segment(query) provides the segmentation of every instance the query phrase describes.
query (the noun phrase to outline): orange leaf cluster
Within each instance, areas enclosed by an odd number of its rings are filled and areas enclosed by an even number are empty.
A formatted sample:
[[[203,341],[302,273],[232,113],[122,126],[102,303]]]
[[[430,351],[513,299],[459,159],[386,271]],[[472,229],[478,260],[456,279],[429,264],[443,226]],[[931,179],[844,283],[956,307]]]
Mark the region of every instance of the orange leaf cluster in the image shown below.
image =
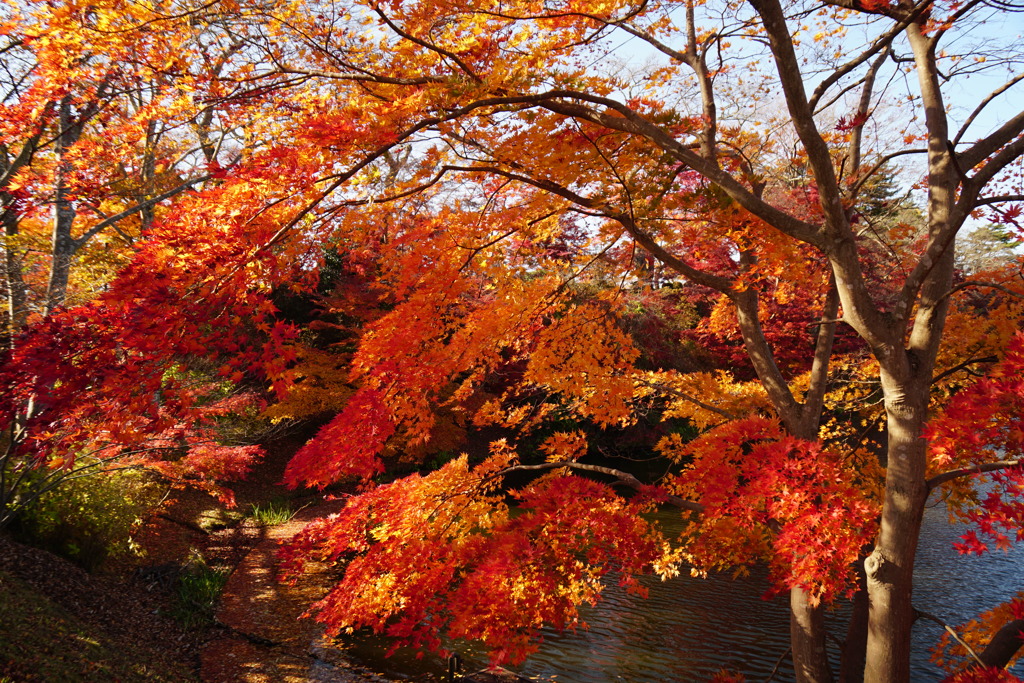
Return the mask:
[[[477,639],[491,649],[492,662],[519,661],[536,648],[535,642],[543,624],[566,630],[581,626],[577,607],[595,601],[606,575],[614,572],[628,589],[641,590],[632,576],[655,565],[668,572],[674,560],[662,538],[640,515],[643,507],[623,500],[605,485],[577,477],[552,474],[515,493],[519,513],[511,515],[499,491],[503,470],[514,462],[511,449],[497,443],[491,457],[471,470],[464,455],[425,477],[416,475],[376,488],[350,500],[342,512],[311,524],[282,550],[288,570],[294,576],[308,560],[347,561],[344,579],[312,609],[331,634],[366,627],[410,645],[440,648],[441,637]]]

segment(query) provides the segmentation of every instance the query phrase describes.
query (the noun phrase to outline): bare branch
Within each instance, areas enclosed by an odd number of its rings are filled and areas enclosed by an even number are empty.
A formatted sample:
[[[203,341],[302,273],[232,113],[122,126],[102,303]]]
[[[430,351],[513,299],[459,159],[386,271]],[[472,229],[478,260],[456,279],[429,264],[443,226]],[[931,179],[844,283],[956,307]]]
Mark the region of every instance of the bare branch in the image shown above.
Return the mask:
[[[620,223],[635,241],[667,266],[687,278],[724,293],[730,292],[732,288],[732,280],[711,274],[696,269],[669,252],[638,226],[629,214],[608,206],[602,202],[579,194],[563,186],[546,179],[541,179],[513,172],[494,166],[480,166],[446,166],[447,169],[468,172],[489,173],[521,182],[546,191],[568,200],[580,206],[595,210],[600,215]]]
[[[958,478],[971,476],[979,474],[1010,469],[1024,465],[1024,460],[1015,460],[999,461],[969,466],[948,471],[934,476],[930,478],[925,482],[926,490],[930,491],[948,482]]]
[[[139,203],[119,213],[102,220],[79,237],[74,240],[74,248],[77,252],[87,241],[107,227],[111,226],[124,219],[190,189],[196,184],[207,181],[213,176],[207,174],[189,180],[161,194]]]
[[[747,355],[773,406],[790,432],[800,438],[808,438],[801,428],[803,423],[801,406],[796,400],[785,377],[779,368],[770,344],[766,338],[760,317],[758,293],[753,287],[728,293],[736,311],[737,321]]]
[[[502,470],[501,474],[509,473],[517,471],[534,471],[564,468],[604,474],[614,477],[621,483],[637,491],[642,491],[647,487],[632,474],[613,468],[570,461],[560,461],[531,465],[516,465]],[[676,507],[694,512],[702,513],[706,507],[699,503],[685,499],[679,496],[669,495],[665,501]]]
[[[829,362],[831,357],[837,323],[835,319],[839,308],[839,299],[834,274],[829,277],[829,284],[821,319],[817,324],[818,329],[808,389],[805,395],[802,410],[801,428],[808,434],[817,433],[826,391],[828,386]]]
[[[445,57],[452,61],[475,81],[482,84],[482,79],[466,64],[456,55],[453,53],[414,36],[403,30],[398,26],[381,10],[379,6],[375,5],[371,8],[381,19],[385,24],[401,37],[429,50]]]
[[[917,154],[926,154],[928,150],[921,148],[912,148],[898,151],[881,157],[872,168],[859,179],[851,189],[851,193],[855,195],[859,193],[861,186],[875,174],[891,161],[902,156]]]
[[[946,296],[951,296],[957,292],[973,287],[979,287],[995,289],[999,290],[1009,295],[1019,298],[1024,298],[1024,294],[1018,291],[1012,290],[1003,284],[999,283],[980,281],[966,281],[952,288]]]
[[[100,28],[94,25],[88,27],[89,31],[101,34],[114,35],[138,32],[146,27],[155,23],[194,16],[218,4],[222,0],[212,0],[199,6],[177,14],[164,14],[153,11],[157,16],[153,18],[127,27],[122,29],[110,30]]]
[[[974,205],[977,207],[1009,202],[1017,202],[1024,201],[1024,195],[1002,195],[1000,196],[986,197],[975,200]]]
[[[614,25],[622,30],[647,43],[660,52],[673,59],[681,63],[688,63],[687,54],[674,49],[646,32],[639,30],[628,24],[623,22],[614,22]]]
[[[999,88],[993,91],[983,100],[978,105],[965,121],[957,134],[952,141],[952,145],[957,145],[981,112],[997,97],[1019,82],[1024,80],[1024,72],[1016,76]]]
[[[812,111],[817,111],[819,102],[827,90],[845,76],[880,52],[886,51],[896,37],[903,31],[910,20],[908,19],[897,23],[873,42],[869,47],[856,57],[832,72],[816,87],[810,98],[808,103]],[[913,12],[919,13],[929,4],[926,2],[920,2]]]
[[[558,90],[538,95],[536,99],[539,105],[553,112],[590,121],[608,128],[643,136],[721,188],[744,208],[784,233],[801,241],[823,249],[826,245],[819,228],[778,209],[759,198],[733,176],[719,168],[714,161],[708,160],[679,142],[665,131],[625,105],[611,99],[573,91]],[[596,104],[612,111],[603,112],[584,106],[582,102]]]
[[[855,174],[859,172],[861,163],[861,149],[864,127],[871,112],[870,106],[877,74],[886,59],[888,50],[881,53],[871,64],[863,80],[863,86],[860,99],[854,117],[854,126],[849,147],[851,171]]]
[[[24,142],[18,155],[3,168],[3,173],[0,177],[0,188],[6,187],[14,176],[24,167],[30,163],[39,147],[39,142],[43,133],[43,127],[41,124],[38,131],[30,137]],[[49,105],[46,110],[47,115],[50,112],[51,108]]]
[[[998,358],[994,356],[967,360],[959,364],[940,373],[932,378],[931,383],[934,384],[949,376],[966,369],[973,365],[984,363],[994,363],[998,361]]]
[[[829,148],[819,132],[815,123],[812,109],[807,99],[803,77],[783,9],[778,0],[749,0],[751,4],[763,21],[765,31],[769,39],[778,77],[782,86],[793,126],[802,144],[818,188],[826,223],[836,236],[849,234],[849,225],[841,198]]]
[[[968,653],[980,666],[984,666],[983,662],[970,646],[957,634],[955,630],[939,618],[929,613],[914,609],[917,617],[927,619],[932,621],[943,627]]]
[[[1024,111],[1020,111],[989,135],[973,144],[970,148],[959,154],[959,159],[963,167],[969,169],[978,165],[1005,145],[1018,136],[1024,131]]]
[[[1004,146],[979,169],[971,179],[971,185],[978,191],[997,174],[1012,163],[1024,155],[1024,138],[1021,134],[1024,130],[1024,110],[999,130],[1006,129],[1019,137]],[[961,156],[961,162],[965,161]],[[975,205],[973,201],[971,208]]]
[[[296,67],[282,66],[277,71],[283,75],[297,75],[343,81],[360,82],[369,82],[393,85],[410,86],[425,85],[433,83],[442,83],[445,79],[438,77],[424,76],[412,78],[401,78],[369,73],[347,73],[308,69],[301,69]]]
[[[958,231],[950,229],[930,240],[925,250],[916,263],[914,268],[907,276],[897,298],[902,304],[904,314],[909,315],[912,305],[920,289],[934,268],[945,254],[946,250],[952,248]]]
[[[701,401],[689,394],[684,393],[662,383],[654,382],[644,383],[650,387],[659,391],[688,402],[702,409],[716,414],[727,420],[735,420],[740,419],[738,415]]]

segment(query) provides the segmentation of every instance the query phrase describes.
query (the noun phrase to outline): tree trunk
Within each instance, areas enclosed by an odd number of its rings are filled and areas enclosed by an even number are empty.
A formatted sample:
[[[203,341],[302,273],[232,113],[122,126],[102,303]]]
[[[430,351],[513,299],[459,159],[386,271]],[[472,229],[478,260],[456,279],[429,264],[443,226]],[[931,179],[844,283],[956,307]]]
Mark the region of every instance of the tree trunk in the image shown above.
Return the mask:
[[[812,606],[809,602],[807,593],[801,587],[793,587],[790,592],[790,631],[793,660],[797,683],[829,683],[833,680],[827,657],[823,608],[820,603]]]
[[[904,31],[914,55],[928,135],[928,247],[905,282],[901,297],[889,314],[899,330],[908,329],[909,335],[900,334],[899,342],[877,345],[872,349],[881,367],[880,375],[887,416],[888,456],[881,526],[876,546],[865,562],[870,603],[865,683],[897,683],[909,680],[910,633],[915,617],[912,601],[913,570],[927,491],[926,482],[927,444],[920,434],[927,416],[931,379],[946,320],[953,274],[955,237],[967,214],[957,204],[962,175],[953,156],[937,64],[936,43],[922,24],[910,23]]]
[[[867,633],[869,606],[865,572],[862,565],[857,568],[858,580],[858,587],[853,599],[853,608],[847,628],[846,637],[841,650],[840,675],[840,683],[863,683],[866,658]]]
[[[26,324],[28,313],[27,289],[24,281],[21,257],[12,242],[18,233],[19,222],[13,197],[4,192],[0,204],[5,239],[4,252],[4,284],[7,301],[6,307],[8,327],[1,336],[6,337],[5,346],[12,348],[17,334]]]
[[[65,158],[66,151],[77,142],[82,130],[81,121],[73,121],[70,98],[66,97],[60,104],[59,113],[60,131],[55,149],[58,160],[55,176],[55,212],[51,242],[52,261],[48,283],[44,315],[50,315],[57,308],[63,305],[66,299],[70,272],[77,245],[72,235],[72,230],[77,214],[67,183],[69,168]]]
[[[20,227],[20,219],[16,197],[5,189],[0,192],[0,222],[3,226],[4,234],[4,290],[6,301],[7,328],[0,332],[0,347],[13,348],[15,336],[26,324],[28,313],[28,301],[27,288],[24,280],[22,260],[15,243]],[[0,176],[9,178],[27,163],[31,158],[40,137],[38,134],[25,143],[21,151],[16,157],[12,158],[7,147],[0,144]]]
[[[909,680],[910,635],[915,616],[912,601],[913,570],[927,491],[925,484],[926,443],[919,435],[926,415],[927,387],[911,382],[897,382],[883,369],[882,380],[888,418],[888,463],[880,532],[874,549],[864,562],[869,600],[869,618],[866,653],[865,683],[898,683]]]

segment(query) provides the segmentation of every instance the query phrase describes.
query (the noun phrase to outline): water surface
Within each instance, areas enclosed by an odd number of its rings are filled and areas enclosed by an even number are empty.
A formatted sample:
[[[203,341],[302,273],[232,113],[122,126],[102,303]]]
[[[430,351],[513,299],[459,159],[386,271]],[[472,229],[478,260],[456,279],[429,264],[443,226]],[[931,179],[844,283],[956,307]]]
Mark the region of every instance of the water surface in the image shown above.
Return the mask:
[[[569,683],[705,681],[722,668],[743,673],[750,681],[793,680],[793,670],[788,655],[788,598],[761,599],[767,585],[766,572],[756,570],[749,577],[733,580],[729,574],[700,579],[683,576],[665,583],[651,576],[642,579],[651,591],[647,600],[628,595],[616,585],[607,585],[602,602],[583,612],[590,629],[564,633],[546,631],[541,649],[518,668],[521,674]],[[915,574],[915,606],[955,625],[970,619],[1024,589],[1024,547],[1018,545],[1010,553],[996,552],[979,557],[959,555],[952,547],[962,530],[949,526],[944,507],[935,506],[926,511]],[[419,659],[405,651],[384,659],[385,645],[368,638],[350,646],[350,655],[389,676],[414,680],[438,679],[445,669],[439,658],[427,655]],[[912,681],[939,681],[944,673],[929,662],[930,650],[943,631],[936,623],[919,619],[913,634]],[[843,638],[848,605],[840,604],[828,622],[834,636]],[[474,668],[486,664],[483,654],[459,643],[454,645]],[[665,512],[658,516],[670,523],[678,513]],[[1013,671],[1022,676],[1024,666],[1019,664]]]

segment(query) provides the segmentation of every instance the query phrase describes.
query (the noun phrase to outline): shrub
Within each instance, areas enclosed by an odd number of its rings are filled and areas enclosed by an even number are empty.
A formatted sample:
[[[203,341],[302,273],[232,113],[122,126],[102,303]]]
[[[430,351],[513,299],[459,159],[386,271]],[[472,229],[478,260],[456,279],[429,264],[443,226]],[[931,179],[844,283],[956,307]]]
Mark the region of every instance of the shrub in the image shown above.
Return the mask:
[[[109,557],[123,556],[137,551],[131,535],[147,513],[159,504],[163,489],[146,473],[135,470],[119,470],[69,478],[56,488],[43,494],[20,515],[15,530],[20,540],[62,556],[89,571],[94,571]]]

